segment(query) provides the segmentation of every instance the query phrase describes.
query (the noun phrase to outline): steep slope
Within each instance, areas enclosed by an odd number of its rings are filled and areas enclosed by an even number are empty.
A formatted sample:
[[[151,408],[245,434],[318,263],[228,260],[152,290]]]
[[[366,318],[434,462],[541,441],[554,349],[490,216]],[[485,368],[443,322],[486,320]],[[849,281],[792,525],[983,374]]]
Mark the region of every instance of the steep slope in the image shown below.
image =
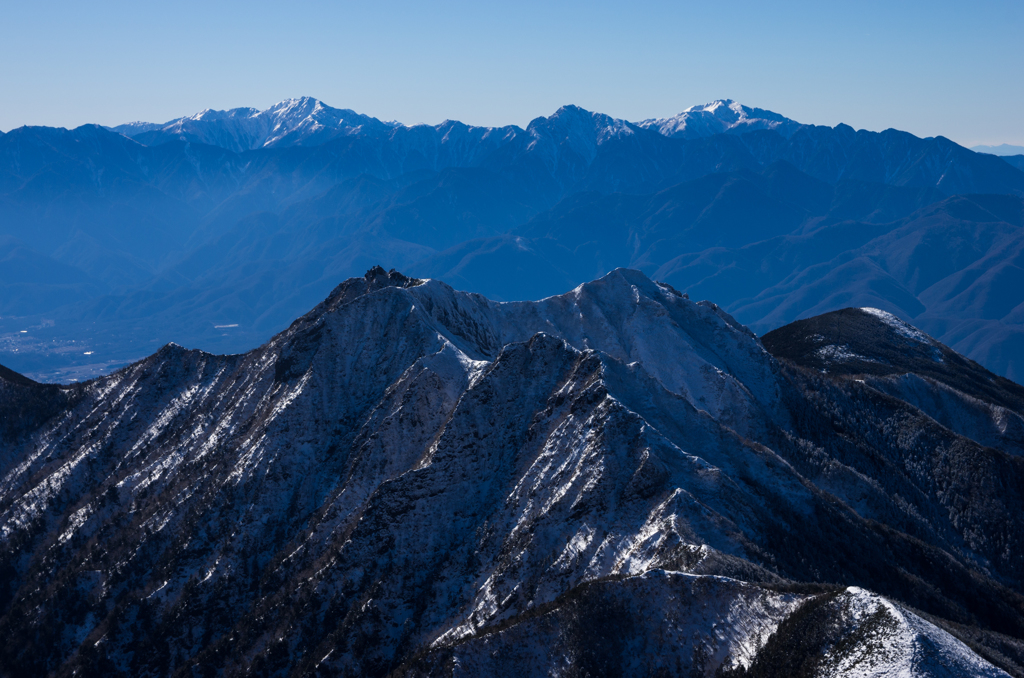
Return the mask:
[[[851,308],[796,322],[762,336],[763,345],[774,355],[804,367],[833,374],[859,377],[861,381],[912,404],[943,425],[984,445],[991,445],[1018,454],[1024,454],[1024,388],[1009,380],[995,375],[889,313],[873,308]]]
[[[15,451],[26,435],[36,430],[75,401],[75,390],[49,384],[39,384],[0,365],[0,439],[5,443],[0,449],[0,474],[6,475],[12,465],[18,461]]]
[[[820,374],[772,357],[755,337],[714,304],[693,301],[628,269],[539,302],[499,303],[377,268],[336,288],[327,299],[261,348],[243,355],[215,356],[172,345],[108,377],[72,387],[43,387],[5,372],[10,389],[51,389],[56,403],[3,439],[10,460],[0,479],[2,669],[6,673],[169,675],[220,666],[230,675],[435,673],[464,657],[473,674],[486,675],[493,650],[514,647],[523,674],[542,674],[558,664],[592,672],[623,665],[643,674],[763,670],[767,651],[813,660],[827,650],[814,675],[857,665],[866,654],[879,670],[903,665],[913,675],[943,675],[943,664],[971,676],[1002,674],[906,605],[931,615],[1019,676],[1013,648],[1024,635],[1024,548],[1019,527],[1024,469],[999,435],[989,449],[925,416],[913,405],[838,374]],[[809,617],[831,632],[801,646],[799,630]],[[638,652],[641,647],[668,649],[661,667]],[[884,598],[844,588],[869,587]]]

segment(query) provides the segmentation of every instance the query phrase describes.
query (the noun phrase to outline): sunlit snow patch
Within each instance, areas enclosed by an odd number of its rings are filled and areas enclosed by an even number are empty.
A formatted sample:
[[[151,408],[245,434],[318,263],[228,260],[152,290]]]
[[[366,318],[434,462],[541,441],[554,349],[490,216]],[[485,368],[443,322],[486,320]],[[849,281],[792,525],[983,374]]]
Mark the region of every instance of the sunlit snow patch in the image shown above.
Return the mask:
[[[869,362],[874,362],[865,357],[850,351],[849,346],[831,344],[821,347],[814,352],[816,356],[826,362],[839,362],[853,360],[859,360]]]
[[[866,307],[859,309],[876,317],[877,317],[893,329],[899,334],[909,339],[928,344],[932,343],[929,337],[916,328],[901,320],[891,313],[876,308]]]

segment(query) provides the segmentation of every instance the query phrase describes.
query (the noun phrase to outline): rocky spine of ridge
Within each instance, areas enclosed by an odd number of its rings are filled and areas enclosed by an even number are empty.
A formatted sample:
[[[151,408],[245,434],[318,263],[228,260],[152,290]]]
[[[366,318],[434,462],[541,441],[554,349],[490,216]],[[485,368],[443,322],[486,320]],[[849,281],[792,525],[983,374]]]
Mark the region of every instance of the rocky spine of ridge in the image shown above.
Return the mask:
[[[637,272],[620,269],[562,295],[535,302],[500,303],[379,268],[340,284],[325,301],[258,350],[221,357],[170,345],[143,361],[73,389],[75,396],[2,440],[8,460],[0,477],[0,653],[0,675],[180,675],[210,669],[229,675],[443,675],[459,664],[471,675],[500,675],[493,654],[511,659],[519,675],[547,675],[555,665],[590,674],[770,676],[782,657],[805,675],[1024,675],[1024,550],[1018,516],[1024,506],[1021,459],[999,435],[984,443],[933,418],[912,403],[844,374],[824,373],[772,355],[756,337],[714,304],[691,300]],[[46,388],[3,374],[11,388]]]

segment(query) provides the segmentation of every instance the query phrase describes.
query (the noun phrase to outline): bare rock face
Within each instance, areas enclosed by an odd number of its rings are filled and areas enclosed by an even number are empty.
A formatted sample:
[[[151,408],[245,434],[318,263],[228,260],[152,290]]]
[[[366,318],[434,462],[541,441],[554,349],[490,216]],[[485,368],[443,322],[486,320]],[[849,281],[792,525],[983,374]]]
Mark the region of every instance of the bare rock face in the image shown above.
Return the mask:
[[[921,675],[1024,675],[1024,543],[1019,388],[972,365],[969,381],[921,361],[952,365],[957,354],[882,315],[863,312],[843,340],[851,347],[884,335],[926,343],[901,366],[901,352],[885,348],[886,369],[861,369],[866,350],[822,354],[779,335],[764,344],[714,304],[691,300],[628,269],[542,301],[499,303],[377,267],[338,286],[327,299],[261,348],[242,355],[216,356],[172,345],[112,375],[74,387],[42,386],[10,372],[0,372],[0,634],[0,675]]]

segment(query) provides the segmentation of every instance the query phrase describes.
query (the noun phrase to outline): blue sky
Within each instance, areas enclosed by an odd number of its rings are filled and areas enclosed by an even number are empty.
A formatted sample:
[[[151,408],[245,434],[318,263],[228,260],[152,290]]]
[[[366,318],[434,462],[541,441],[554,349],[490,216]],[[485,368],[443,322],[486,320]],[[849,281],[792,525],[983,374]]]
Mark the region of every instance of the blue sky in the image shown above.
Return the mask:
[[[928,2],[591,2],[587,3],[383,2],[54,2],[18,3],[4,0],[0,32],[0,131],[30,123],[71,127],[88,122],[115,124],[133,120],[162,121],[208,108],[265,107],[285,98],[310,94],[334,106],[409,123],[437,123],[449,117],[480,125],[524,124],[569,102],[630,120],[671,115],[691,105],[723,97],[771,109],[803,122],[881,130],[892,126],[923,136],[943,135],[963,144],[1024,143],[1024,1]]]

